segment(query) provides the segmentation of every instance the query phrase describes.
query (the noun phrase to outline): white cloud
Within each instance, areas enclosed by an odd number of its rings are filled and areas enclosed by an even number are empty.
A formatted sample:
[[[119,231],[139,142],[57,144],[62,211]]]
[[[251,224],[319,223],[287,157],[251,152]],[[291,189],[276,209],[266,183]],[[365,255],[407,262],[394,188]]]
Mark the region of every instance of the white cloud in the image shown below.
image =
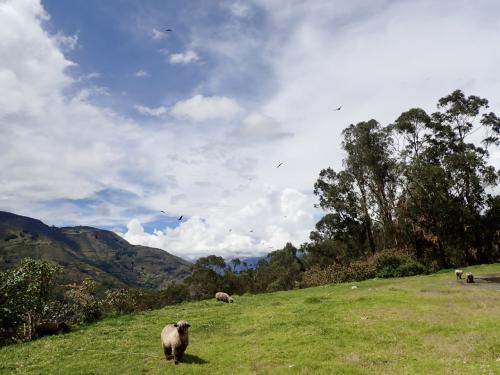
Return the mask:
[[[101,76],[100,73],[94,72],[87,74],[81,77],[80,76],[80,80],[90,80],[98,78]]]
[[[167,34],[166,33],[155,28],[153,28],[150,33],[152,39],[156,41],[162,40],[166,38],[167,36]]]
[[[170,55],[170,60],[169,58],[170,63],[175,64],[187,64],[198,61],[199,57],[195,51],[189,50],[183,53],[175,53]]]
[[[253,194],[261,196],[236,211],[231,208],[220,209],[204,218],[197,216],[192,216],[176,228],[167,228],[163,230],[157,230],[150,234],[145,232],[139,220],[131,220],[127,226],[127,232],[119,234],[132,244],[141,244],[164,249],[178,256],[188,259],[193,259],[210,254],[216,254],[227,258],[265,255],[271,251],[282,247],[288,242],[299,244],[308,239],[309,229],[314,223],[310,198],[294,189],[286,189],[279,191],[267,185],[264,190],[254,191]]]
[[[138,70],[135,74],[136,77],[148,77],[149,75],[149,73],[141,69],[142,70]]]
[[[251,13],[251,9],[249,5],[240,1],[231,1],[231,2],[224,4],[230,11],[234,16],[241,18],[245,18],[250,16],[252,12]]]
[[[67,36],[63,34],[59,32],[53,36],[54,40],[60,48],[64,51],[71,51],[75,49],[78,43],[78,35]]]
[[[139,107],[160,119],[142,125],[104,106],[116,99],[113,89],[100,88],[85,80],[75,79],[66,68],[75,65],[64,56],[61,43],[43,27],[50,19],[37,0],[3,0],[0,7],[0,209],[46,220],[49,224],[116,225],[131,223],[125,236],[133,242],[156,246],[189,258],[214,253],[230,257],[263,254],[289,241],[298,244],[306,239],[319,214],[313,207],[312,185],[323,167],[341,168],[340,131],[349,124],[375,117],[385,124],[410,107],[420,106],[432,112],[438,98],[457,88],[488,98],[493,112],[500,113],[499,78],[500,53],[493,46],[500,44],[497,22],[498,6],[493,2],[474,3],[445,1],[399,2],[382,1],[360,2],[312,1],[308,2],[260,1],[251,6],[264,14],[257,25],[231,16],[228,23],[211,25],[192,23],[190,46],[211,61],[203,67],[203,79],[187,89],[212,94],[180,100],[175,85],[166,87],[161,102],[177,102],[171,109]],[[162,227],[153,234],[142,233],[142,226],[160,218],[160,209],[169,211],[168,226],[175,226],[181,214],[188,220],[175,229]],[[186,120],[196,122],[211,121],[211,126],[185,126]],[[104,190],[108,193],[82,209],[82,202],[96,197]],[[110,192],[125,192],[126,199],[116,201]],[[500,160],[494,152],[494,163],[498,168]],[[332,109],[343,103],[341,112]],[[276,170],[277,162],[286,163]]]
[[[172,116],[182,119],[188,119],[197,122],[217,119],[228,120],[233,118],[242,110],[236,100],[228,97],[210,96],[203,96],[198,94],[191,98],[186,100],[177,102],[173,107],[170,112]]]
[[[251,141],[267,141],[287,138],[292,136],[292,133],[283,131],[282,126],[277,121],[270,117],[257,112],[254,112],[245,117],[242,122],[241,126],[231,132],[232,136],[245,140],[246,142]]]
[[[150,107],[139,105],[135,105],[136,110],[141,114],[156,117],[161,117],[167,114],[167,110],[164,106],[154,107]]]

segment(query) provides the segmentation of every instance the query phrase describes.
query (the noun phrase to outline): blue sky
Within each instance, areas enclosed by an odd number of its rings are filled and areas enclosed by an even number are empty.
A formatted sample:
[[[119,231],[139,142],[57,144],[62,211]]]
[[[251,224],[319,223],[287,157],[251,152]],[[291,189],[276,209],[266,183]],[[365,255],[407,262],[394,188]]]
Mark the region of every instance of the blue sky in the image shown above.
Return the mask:
[[[212,253],[229,257],[262,255],[290,241],[297,245],[305,241],[322,213],[314,207],[313,185],[322,167],[342,168],[341,130],[350,124],[374,118],[386,125],[404,111],[416,105],[432,113],[439,98],[457,89],[487,98],[492,111],[500,113],[500,51],[500,4],[492,0],[472,2],[430,1],[251,0],[193,1],[3,0],[0,7],[0,209],[30,216],[55,225],[88,225],[115,230],[131,242],[160,248],[189,259]],[[490,149],[492,165],[500,166],[500,151]],[[342,111],[332,111],[341,104]]]
[[[70,4],[58,1],[51,0],[41,2],[51,17],[49,28],[55,32],[78,36],[78,47],[65,54],[69,59],[78,63],[72,73],[83,76],[98,72],[99,76],[91,79],[98,85],[105,87],[114,93],[108,98],[99,102],[132,117],[139,115],[134,109],[135,102],[150,107],[175,104],[178,98],[187,96],[200,85],[206,85],[203,90],[206,95],[217,95],[217,87],[210,87],[204,79],[222,63],[209,50],[200,45],[199,60],[188,64],[168,64],[169,56],[192,50],[192,34],[203,34],[207,37],[230,33],[232,28],[237,32],[261,35],[267,30],[265,13],[253,7],[251,19],[234,16],[229,6],[209,5],[202,1],[148,1],[144,2],[130,1],[106,2],[94,0],[90,1],[75,0]],[[251,101],[267,88],[273,72],[260,61],[258,52],[249,46],[244,69],[233,68],[224,79],[224,92],[228,95]],[[151,37],[154,29],[160,32],[156,38]],[[143,71],[145,76],[137,77],[135,73]],[[165,32],[169,27],[173,32]]]

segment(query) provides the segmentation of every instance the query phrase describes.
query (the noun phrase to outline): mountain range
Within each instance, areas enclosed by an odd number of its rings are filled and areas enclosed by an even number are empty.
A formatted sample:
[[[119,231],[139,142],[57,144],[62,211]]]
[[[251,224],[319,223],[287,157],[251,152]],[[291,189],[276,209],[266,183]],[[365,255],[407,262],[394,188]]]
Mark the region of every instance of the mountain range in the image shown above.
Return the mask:
[[[131,287],[159,288],[174,280],[180,280],[189,275],[192,264],[163,250],[159,249],[136,245],[132,245],[114,232],[85,226],[67,227],[60,227],[48,226],[39,220],[6,212],[0,211],[0,270],[12,267],[26,257],[50,260],[64,267],[64,281],[70,283],[79,282],[86,277],[92,277],[102,288]]]

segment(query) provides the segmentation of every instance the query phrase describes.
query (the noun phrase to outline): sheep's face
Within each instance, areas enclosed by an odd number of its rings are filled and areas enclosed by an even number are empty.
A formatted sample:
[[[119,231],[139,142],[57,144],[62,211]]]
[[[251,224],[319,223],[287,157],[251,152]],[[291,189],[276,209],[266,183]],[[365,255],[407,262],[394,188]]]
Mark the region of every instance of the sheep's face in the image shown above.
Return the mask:
[[[183,320],[182,320],[175,324],[174,323],[174,328],[175,326],[180,334],[181,334],[188,331],[188,329],[190,326],[190,325],[187,321]]]
[[[233,303],[234,301],[230,296],[229,301],[229,303]]]

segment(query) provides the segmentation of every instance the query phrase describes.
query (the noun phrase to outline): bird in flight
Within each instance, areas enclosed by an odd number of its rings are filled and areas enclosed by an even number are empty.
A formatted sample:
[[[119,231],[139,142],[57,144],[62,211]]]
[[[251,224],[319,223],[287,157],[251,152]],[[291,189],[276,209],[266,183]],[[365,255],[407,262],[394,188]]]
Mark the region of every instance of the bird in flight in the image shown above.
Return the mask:
[[[169,28],[165,29],[164,31],[168,32],[172,32],[173,30]]]
[[[340,111],[343,105],[338,106],[340,107],[335,108],[336,111]]]
[[[253,229],[251,229],[250,232],[253,232]]]
[[[233,231],[231,230],[233,229],[229,229],[229,232]]]
[[[182,214],[178,219],[180,222],[182,220],[183,216]]]
[[[167,213],[163,210],[159,211],[165,214]]]
[[[285,164],[281,162],[275,167],[278,168],[282,165]]]

